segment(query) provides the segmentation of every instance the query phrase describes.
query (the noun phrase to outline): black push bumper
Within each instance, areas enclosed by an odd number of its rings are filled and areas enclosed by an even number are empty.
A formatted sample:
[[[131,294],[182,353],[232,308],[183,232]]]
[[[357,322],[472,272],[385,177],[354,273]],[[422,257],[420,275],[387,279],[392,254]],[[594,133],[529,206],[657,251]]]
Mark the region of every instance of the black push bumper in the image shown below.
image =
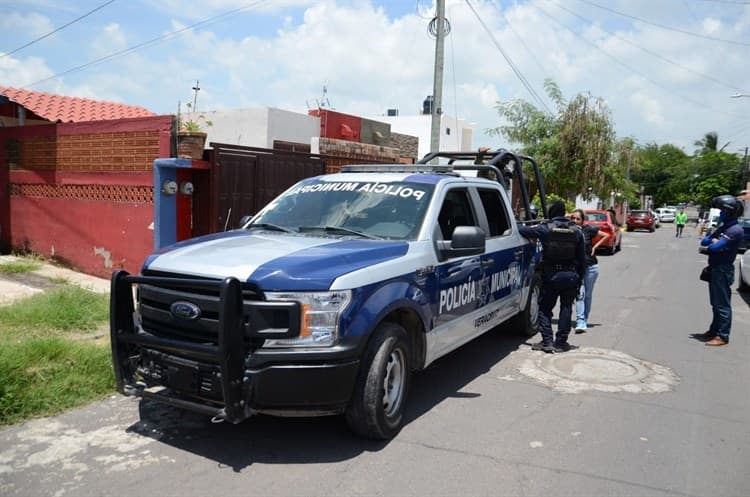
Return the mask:
[[[111,276],[110,329],[113,364],[118,391],[126,395],[134,395],[235,423],[242,421],[258,411],[320,412],[341,410],[350,396],[357,373],[358,361],[332,352],[334,357],[308,356],[314,360],[305,359],[305,354],[290,354],[298,359],[291,362],[273,361],[274,353],[260,352],[261,362],[254,357],[263,340],[298,337],[300,332],[300,307],[296,302],[269,302],[244,297],[241,283],[236,278],[227,278],[222,281],[151,276],[133,276],[124,271],[117,271]],[[199,316],[174,317],[169,310],[174,301],[185,302],[200,309]],[[141,294],[140,314],[136,316],[132,285],[139,285]]]

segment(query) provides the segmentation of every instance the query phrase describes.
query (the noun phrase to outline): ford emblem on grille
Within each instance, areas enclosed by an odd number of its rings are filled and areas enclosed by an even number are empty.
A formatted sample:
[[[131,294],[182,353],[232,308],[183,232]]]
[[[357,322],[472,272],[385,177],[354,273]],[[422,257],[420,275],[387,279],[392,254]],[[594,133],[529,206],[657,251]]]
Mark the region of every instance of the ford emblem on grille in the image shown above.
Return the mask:
[[[174,301],[170,306],[170,311],[172,315],[178,318],[190,320],[194,320],[199,318],[201,314],[200,308],[196,305],[190,302],[184,301]]]

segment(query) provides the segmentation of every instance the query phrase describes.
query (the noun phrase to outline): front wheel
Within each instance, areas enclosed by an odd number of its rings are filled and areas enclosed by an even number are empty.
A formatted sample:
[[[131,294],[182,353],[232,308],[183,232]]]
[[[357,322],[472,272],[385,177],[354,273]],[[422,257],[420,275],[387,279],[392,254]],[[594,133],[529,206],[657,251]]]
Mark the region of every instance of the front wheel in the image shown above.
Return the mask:
[[[403,426],[407,392],[410,381],[410,357],[406,331],[400,325],[393,323],[382,323],[378,327],[368,345],[360,367],[360,371],[352,398],[345,414],[348,425],[358,435],[368,438],[385,440],[393,438]]]

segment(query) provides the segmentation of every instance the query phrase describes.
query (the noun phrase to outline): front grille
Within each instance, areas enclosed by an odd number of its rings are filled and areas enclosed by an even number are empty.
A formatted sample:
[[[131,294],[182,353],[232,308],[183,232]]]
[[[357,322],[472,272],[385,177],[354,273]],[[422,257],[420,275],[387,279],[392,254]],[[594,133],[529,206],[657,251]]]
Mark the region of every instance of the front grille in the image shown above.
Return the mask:
[[[142,329],[148,333],[161,338],[186,341],[199,344],[218,345],[219,329],[220,324],[219,313],[222,306],[218,279],[199,278],[151,271],[144,276],[161,278],[154,283],[149,282],[141,283],[138,288],[138,303]],[[243,340],[245,352],[259,348],[266,337],[289,338],[299,335],[300,313],[299,305],[294,302],[266,302],[261,291],[252,285],[244,284],[242,294],[242,312]],[[179,302],[200,310],[198,316],[191,318],[179,317],[172,312],[172,304]],[[218,283],[214,286],[199,287],[201,282]],[[187,281],[196,282],[193,286],[184,286]]]

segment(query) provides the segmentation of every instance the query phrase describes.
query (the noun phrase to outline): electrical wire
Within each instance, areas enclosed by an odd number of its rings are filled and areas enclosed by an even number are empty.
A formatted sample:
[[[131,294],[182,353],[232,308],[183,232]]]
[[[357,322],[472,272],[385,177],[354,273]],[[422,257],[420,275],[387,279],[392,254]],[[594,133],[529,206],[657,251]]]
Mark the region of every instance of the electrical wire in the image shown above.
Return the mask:
[[[190,25],[164,34],[146,41],[115,52],[64,71],[26,85],[23,87],[32,87],[47,81],[58,78],[73,72],[79,71],[92,66],[136,51],[149,46],[155,45],[161,42],[175,37],[188,31],[200,26],[204,26],[212,24],[227,16],[249,9],[267,1],[268,0],[257,0],[241,7],[202,20]]]
[[[653,80],[646,74],[636,69],[631,67],[610,54],[575,31],[566,26],[539,6],[533,3],[528,3],[547,17],[564,29],[570,32],[575,36],[594,48],[616,63],[631,72],[637,74],[653,85],[660,88],[665,91],[700,108],[711,110],[732,117],[741,117],[739,115],[718,110],[708,108],[703,103],[680,94],[669,88]]]
[[[95,8],[83,15],[57,28],[52,31],[41,36],[11,51],[1,54],[0,53],[0,58],[2,58],[13,54],[38,42],[83,19],[101,9],[114,2],[116,0],[110,0]]]
[[[648,49],[644,48],[622,36],[599,27],[603,31],[611,36],[616,38],[656,58],[681,69],[703,78],[714,82],[730,89],[736,90],[742,93],[747,92],[747,90],[726,82],[714,77],[692,69],[660,55]],[[580,19],[592,25],[596,23],[576,13],[554,0],[546,0],[554,4],[559,8]]]
[[[649,21],[645,19],[620,12],[616,10],[603,6],[589,0],[578,0],[580,1],[614,14],[667,30],[681,33],[687,35],[709,40],[719,42],[744,46],[750,46],[750,43],[719,38],[692,32]]]
[[[495,8],[505,21],[510,29],[513,33],[517,39],[526,50],[529,53],[531,61],[536,65],[540,72],[544,73],[546,72],[539,61],[542,59],[534,54],[534,53],[514,28],[513,24],[510,21],[497,3],[497,0],[490,3]]]
[[[502,47],[474,8],[470,1],[471,0],[465,0],[467,4],[485,31],[492,40],[498,50],[526,89],[532,96],[536,100],[538,104],[546,109],[549,115],[554,115],[544,101],[533,88],[525,77],[517,67],[509,56]]]

